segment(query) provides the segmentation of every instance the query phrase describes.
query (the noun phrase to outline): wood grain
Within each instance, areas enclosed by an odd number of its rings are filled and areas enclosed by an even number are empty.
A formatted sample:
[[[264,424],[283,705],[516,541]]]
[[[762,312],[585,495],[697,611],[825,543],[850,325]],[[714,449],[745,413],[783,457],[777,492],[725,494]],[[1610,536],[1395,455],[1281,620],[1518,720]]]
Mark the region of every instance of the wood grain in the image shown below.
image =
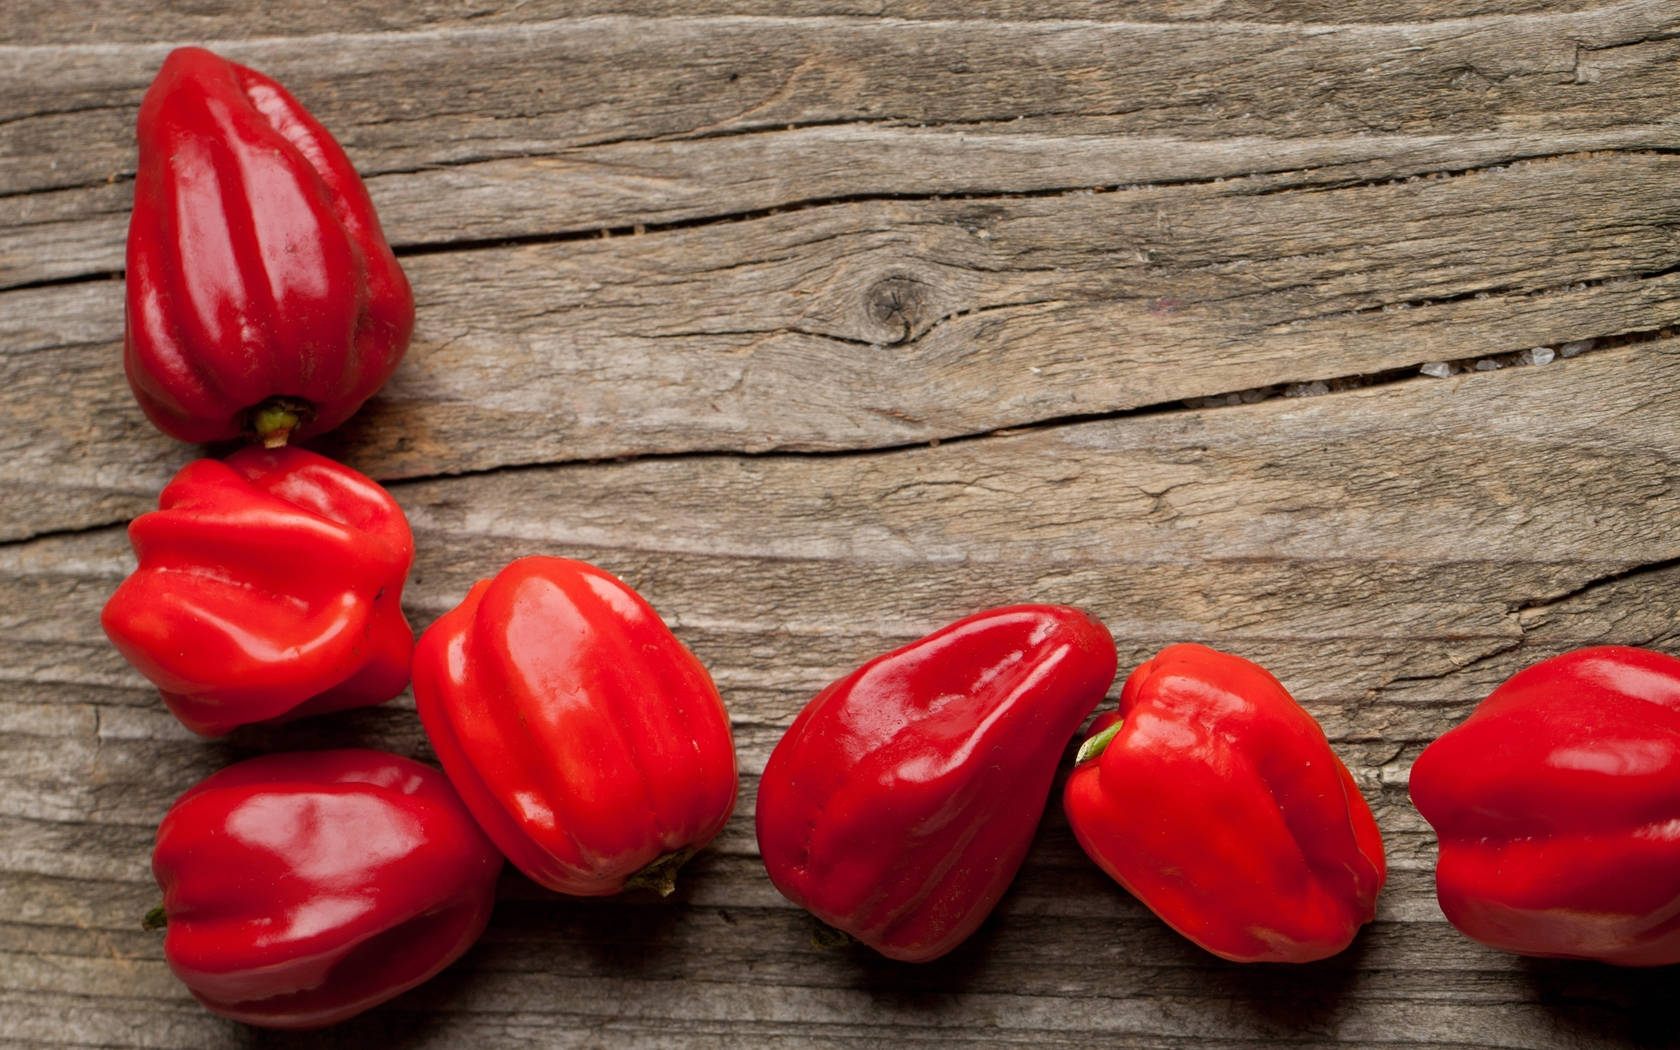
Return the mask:
[[[1672,272],[1678,157],[1614,153],[1528,163],[1459,177],[1312,191],[1260,192],[1243,182],[1006,199],[851,202],[629,237],[433,253],[408,260],[420,310],[416,345],[391,386],[328,447],[381,479],[462,472],[513,464],[708,450],[839,449],[915,444],[1051,419],[1112,413],[1269,385],[1301,383],[1652,330],[1680,322],[1680,278]],[[0,325],[6,343],[0,401],[21,422],[0,477],[31,497],[0,516],[5,535],[84,526],[136,514],[189,453],[149,428],[120,378],[121,282],[99,281],[3,293],[17,308]],[[50,393],[69,385],[80,412],[62,413]]]
[[[279,77],[334,131],[363,172],[429,174],[405,194],[417,228],[393,230],[398,244],[608,227],[777,206],[840,195],[1013,191],[1324,168],[1300,181],[1376,178],[1583,149],[1678,147],[1666,104],[1680,77],[1680,18],[1664,0],[1638,0],[1575,10],[1413,24],[1120,23],[878,20],[843,17],[588,17],[545,22],[346,35],[325,49],[307,38],[217,42],[224,52]],[[120,267],[112,254],[134,162],[132,131],[138,99],[170,44],[4,47],[0,49],[0,232],[0,286]],[[468,198],[463,209],[426,207],[441,193]],[[852,133],[794,137],[829,126]],[[747,137],[740,143],[681,143]]]
[[[445,31],[463,27],[617,15],[763,15],[765,5],[735,0],[532,0],[510,3],[427,0],[392,7],[372,0],[349,0],[325,7],[303,0],[268,3],[256,10],[237,10],[227,3],[203,2],[189,6],[139,10],[118,0],[93,0],[79,5],[72,18],[45,0],[15,0],[12,19],[0,26],[0,44],[143,42],[230,34],[239,37],[409,30],[426,27]],[[1069,20],[1140,23],[1214,22],[1321,23],[1464,21],[1512,15],[1558,14],[1614,6],[1616,0],[1333,0],[1138,0],[1124,4],[1087,0],[787,0],[774,6],[781,16],[996,22]]]
[[[1680,14],[1666,0],[1043,1],[621,0],[224,5],[14,0],[0,33],[0,676],[0,1045],[31,1047],[1160,1047],[1625,1047],[1675,1045],[1666,1004],[1673,975],[1512,958],[1473,945],[1447,925],[1433,899],[1434,838],[1405,795],[1410,762],[1504,678],[1543,656],[1605,641],[1680,651],[1680,253],[1674,96],[1680,85]],[[713,671],[731,711],[743,777],[739,810],[672,899],[560,900],[510,873],[486,938],[439,979],[370,1014],[306,1039],[219,1021],[192,1002],[137,921],[157,894],[147,866],[155,824],[181,790],[233,760],[278,749],[363,745],[431,759],[410,700],[205,742],[180,727],[102,637],[97,610],[133,563],[122,527],[198,449],[171,442],[145,424],[121,379],[122,258],[138,97],[170,46],[202,41],[283,79],[342,139],[368,181],[420,300],[416,345],[389,387],[321,448],[389,482],[418,538],[405,609],[421,629],[511,557],[540,551],[590,559],[637,586]],[[975,609],[1022,599],[1079,603],[1112,627],[1126,669],[1172,641],[1200,640],[1261,661],[1317,716],[1378,815],[1392,871],[1376,920],[1344,956],[1302,968],[1223,964],[1170,932],[1087,861],[1052,804],[1024,869],[994,918],[952,957],[918,968],[810,945],[815,922],[774,891],[759,865],[751,818],[758,771],[804,700],[864,659]]]

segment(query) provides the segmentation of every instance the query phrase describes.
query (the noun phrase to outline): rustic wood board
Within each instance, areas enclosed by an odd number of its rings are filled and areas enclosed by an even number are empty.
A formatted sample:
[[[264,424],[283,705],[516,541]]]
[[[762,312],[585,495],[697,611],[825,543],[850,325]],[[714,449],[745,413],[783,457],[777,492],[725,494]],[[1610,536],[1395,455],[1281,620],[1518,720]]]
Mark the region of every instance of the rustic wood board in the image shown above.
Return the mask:
[[[0,481],[0,901],[0,1045],[70,1047],[375,1046],[714,1047],[790,1046],[1609,1047],[1678,1045],[1666,1008],[1673,973],[1518,959],[1477,947],[1446,924],[1433,899],[1434,838],[1406,798],[1415,755],[1519,666],[1588,643],[1680,648],[1680,129],[1680,11],[1668,0],[1137,0],[542,1],[229,5],[14,0],[0,29]],[[511,557],[544,551],[594,560],[642,590],[714,672],[732,713],[743,774],[739,811],[671,900],[565,901],[509,873],[486,938],[443,977],[363,1017],[307,1038],[256,1032],[204,1013],[173,978],[138,918],[152,902],[150,836],[175,795],[231,760],[280,748],[367,745],[431,759],[408,695],[378,708],[204,742],[179,727],[102,637],[97,610],[133,563],[122,528],[196,454],[146,425],[121,380],[121,274],[137,101],[165,53],[198,42],[278,76],[336,132],[367,179],[420,302],[416,344],[389,388],[321,448],[388,482],[414,523],[419,553],[404,604],[419,629]],[[774,891],[760,868],[750,822],[757,775],[780,733],[813,692],[864,659],[975,609],[1021,599],[1080,603],[1112,627],[1126,669],[1173,640],[1200,640],[1262,661],[1317,715],[1378,814],[1392,871],[1376,920],[1343,956],[1301,968],[1227,965],[1176,937],[1085,860],[1054,804],[1012,892],[978,936],[945,960],[918,968],[810,945],[813,921]]]

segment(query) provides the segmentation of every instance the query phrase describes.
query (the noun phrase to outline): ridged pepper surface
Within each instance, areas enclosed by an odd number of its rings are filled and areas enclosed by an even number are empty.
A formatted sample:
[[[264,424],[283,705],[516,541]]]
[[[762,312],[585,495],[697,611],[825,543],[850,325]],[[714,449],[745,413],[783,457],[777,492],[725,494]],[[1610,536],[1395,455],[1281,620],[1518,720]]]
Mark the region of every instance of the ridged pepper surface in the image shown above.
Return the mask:
[[[723,829],[737,796],[737,775],[728,715],[707,671],[640,596],[618,579],[587,563],[537,555],[514,561],[493,578],[476,583],[463,602],[427,629],[415,649],[414,690],[421,721],[445,770],[483,827],[512,862],[536,882],[567,895],[596,896],[644,886],[669,894],[674,869]]]
[[[782,893],[827,923],[893,959],[922,963],[949,953],[976,930],[999,901],[1025,858],[1067,743],[1113,681],[1117,659],[1112,639],[1104,626],[1080,610],[1061,606],[1019,605],[981,612],[871,661],[823,690],[807,704],[774,750],[760,779],[756,817],[759,846],[771,879]]]
[[[1496,688],[1464,722],[1429,745],[1415,761],[1410,778],[1411,799],[1438,835],[1437,893],[1445,916],[1465,935],[1493,947],[1523,955],[1591,959],[1630,967],[1680,964],[1680,658],[1646,649],[1606,646],[1578,650],[1535,663]]]
[[[466,951],[484,930],[494,903],[496,881],[503,862],[441,773],[401,756],[359,749],[269,755],[229,766],[190,789],[171,808],[158,829],[152,864],[164,904],[148,921],[168,925],[163,947],[167,964],[204,1006],[223,1016],[264,1028],[319,1028],[351,1017],[430,978]]]
[[[131,387],[146,415],[165,433],[193,443],[252,436],[272,446],[330,429],[348,419],[392,375],[407,347],[414,321],[413,297],[359,177],[335,139],[274,80],[197,47],[172,51],[142,101],[138,123],[139,155],[127,248],[125,366]]]
[[[1247,660],[1197,645],[1171,645],[1132,672],[1123,687],[1117,712],[1099,718],[1064,789],[1065,810],[1079,843],[1104,870],[1177,931],[1215,955],[1238,962],[1306,962],[1331,956],[1345,948],[1363,924],[1371,920],[1386,873],[1381,837],[1369,807],[1317,723],[1268,672]]]
[[[399,605],[413,554],[412,534],[401,509],[383,488],[360,473],[306,450],[247,448],[222,461],[202,458],[185,466],[159,496],[159,509],[133,520],[128,532],[140,565],[118,588],[102,610],[103,629],[125,658],[158,687],[170,711],[195,732],[214,736],[248,723],[299,717],[385,701],[406,687],[414,638]]]

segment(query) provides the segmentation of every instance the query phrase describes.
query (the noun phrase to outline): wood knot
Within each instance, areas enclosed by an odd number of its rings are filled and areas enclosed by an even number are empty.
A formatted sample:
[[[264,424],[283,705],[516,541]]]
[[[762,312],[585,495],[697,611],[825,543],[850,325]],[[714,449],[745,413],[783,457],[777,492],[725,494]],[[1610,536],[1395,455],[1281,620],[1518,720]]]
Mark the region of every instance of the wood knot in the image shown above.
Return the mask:
[[[928,287],[921,281],[910,275],[901,273],[888,275],[876,281],[865,294],[865,308],[869,320],[887,333],[886,344],[893,345],[905,343],[913,338],[925,313],[930,296]]]

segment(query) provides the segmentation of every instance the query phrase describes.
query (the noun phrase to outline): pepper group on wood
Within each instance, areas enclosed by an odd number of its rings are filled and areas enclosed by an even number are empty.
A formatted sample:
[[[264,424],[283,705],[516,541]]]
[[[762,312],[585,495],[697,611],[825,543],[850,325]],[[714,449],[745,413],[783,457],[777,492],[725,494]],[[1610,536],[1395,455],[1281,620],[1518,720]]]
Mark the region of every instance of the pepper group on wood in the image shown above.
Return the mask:
[[[677,867],[725,828],[739,788],[729,714],[707,670],[633,588],[599,567],[558,557],[525,556],[478,583],[415,642],[400,605],[414,545],[403,510],[374,480],[288,443],[344,423],[396,370],[413,328],[413,297],[358,176],[333,138],[275,81],[196,47],[170,54],[140,107],[140,158],[128,245],[126,366],[139,406],[164,432],[195,443],[246,437],[266,445],[189,463],[129,530],[139,565],[105,605],[104,630],[186,726],[204,735],[388,700],[412,682],[419,716],[444,773],[399,756],[354,750],[267,756],[233,765],[186,792],[162,820],[153,857],[169,966],[207,1008],[252,1025],[308,1029],[341,1021],[426,980],[468,949],[488,923],[504,855],[538,885],[592,897],[646,888],[669,894]],[[1068,606],[1021,604],[977,612],[859,666],[815,695],[776,744],[758,784],[755,830],[770,882],[823,922],[892,960],[922,964],[954,951],[986,920],[1020,870],[1071,742],[1113,684],[1119,661],[1110,631],[1091,614]],[[1066,777],[1063,807],[1078,842],[1101,868],[1186,939],[1229,961],[1303,963],[1340,953],[1375,916],[1387,869],[1377,820],[1320,725],[1258,664],[1195,644],[1174,644],[1129,673],[1115,711],[1096,718]],[[1439,835],[1438,894],[1444,915],[1470,937],[1506,951],[1644,966],[1680,963],[1680,660],[1647,650],[1604,646],[1559,656],[1518,673],[1416,760],[1411,795]]]

